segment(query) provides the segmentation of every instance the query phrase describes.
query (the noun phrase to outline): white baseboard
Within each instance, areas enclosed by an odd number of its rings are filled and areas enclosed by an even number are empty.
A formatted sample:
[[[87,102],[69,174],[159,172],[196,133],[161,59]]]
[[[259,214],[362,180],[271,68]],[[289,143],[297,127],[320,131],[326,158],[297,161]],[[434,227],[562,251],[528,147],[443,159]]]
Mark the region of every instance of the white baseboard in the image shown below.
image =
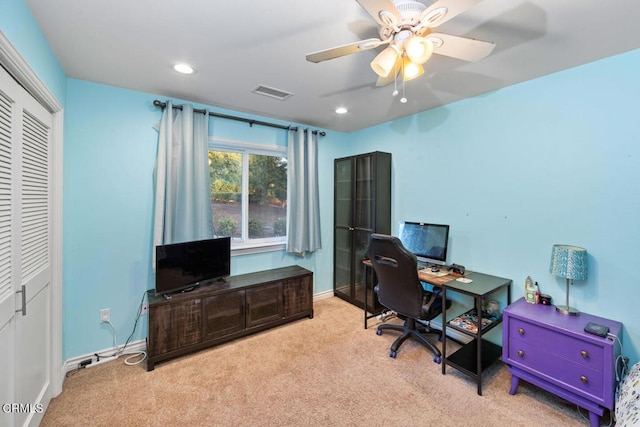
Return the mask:
[[[315,302],[326,299],[334,297],[334,291],[332,290],[328,290],[323,292],[317,293],[313,295],[313,301]]]
[[[103,359],[106,361],[110,361],[131,353],[137,353],[146,351],[146,338],[129,344],[125,350],[125,352],[116,357],[111,357],[115,352],[113,348],[104,349],[94,353],[90,353],[75,357],[67,360],[63,366],[62,373],[63,379],[68,372],[78,369],[81,362],[89,359],[93,362],[87,366],[96,365],[103,363]],[[100,355],[100,361],[98,361],[96,354]],[[122,346],[117,349],[120,350]]]

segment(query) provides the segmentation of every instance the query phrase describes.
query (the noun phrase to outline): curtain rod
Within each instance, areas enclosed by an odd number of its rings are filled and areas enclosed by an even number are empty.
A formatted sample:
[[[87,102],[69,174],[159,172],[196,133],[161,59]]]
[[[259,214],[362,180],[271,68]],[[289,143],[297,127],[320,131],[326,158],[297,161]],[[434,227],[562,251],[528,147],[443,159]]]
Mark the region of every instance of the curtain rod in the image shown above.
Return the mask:
[[[299,129],[295,127],[283,125],[240,117],[211,112],[207,112],[210,116],[233,120],[248,123],[251,128],[254,124],[259,125],[281,129],[289,130],[293,130],[297,131]],[[157,107],[162,109],[166,108],[166,103],[158,100],[154,100],[153,105]],[[312,133],[317,134],[321,136],[325,136],[327,132],[321,131],[312,131]],[[194,112],[206,114],[207,110],[197,109],[194,108]],[[173,109],[174,108],[181,110],[184,108],[180,105],[173,105]]]

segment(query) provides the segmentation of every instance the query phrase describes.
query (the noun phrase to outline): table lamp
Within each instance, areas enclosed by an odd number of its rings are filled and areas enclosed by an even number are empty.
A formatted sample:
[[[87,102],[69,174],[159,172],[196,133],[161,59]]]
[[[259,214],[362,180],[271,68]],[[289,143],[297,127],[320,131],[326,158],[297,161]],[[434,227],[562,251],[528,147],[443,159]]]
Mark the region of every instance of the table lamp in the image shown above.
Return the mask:
[[[566,315],[579,315],[580,312],[576,309],[569,306],[569,290],[570,280],[585,280],[587,277],[587,252],[584,248],[568,245],[561,245],[557,244],[553,245],[550,266],[550,273],[556,276],[566,278],[566,306],[557,305],[555,310]]]

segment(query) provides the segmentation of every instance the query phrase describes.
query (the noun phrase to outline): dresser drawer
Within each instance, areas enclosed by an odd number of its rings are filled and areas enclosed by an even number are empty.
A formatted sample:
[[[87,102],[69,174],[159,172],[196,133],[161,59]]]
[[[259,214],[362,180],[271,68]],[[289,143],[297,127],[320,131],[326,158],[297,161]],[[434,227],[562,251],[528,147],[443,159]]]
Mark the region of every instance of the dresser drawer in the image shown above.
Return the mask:
[[[598,372],[604,372],[604,347],[568,335],[557,329],[551,329],[516,318],[511,318],[508,324],[509,331],[508,332],[509,339],[515,343],[520,341],[526,343],[530,346],[539,348],[547,353],[555,355],[574,363],[582,365]]]
[[[546,351],[538,345],[532,345],[523,339],[509,338],[508,348],[507,363],[531,372],[542,378],[565,388],[592,401],[603,402],[604,378],[603,372],[591,368],[583,363],[572,362],[556,354]]]

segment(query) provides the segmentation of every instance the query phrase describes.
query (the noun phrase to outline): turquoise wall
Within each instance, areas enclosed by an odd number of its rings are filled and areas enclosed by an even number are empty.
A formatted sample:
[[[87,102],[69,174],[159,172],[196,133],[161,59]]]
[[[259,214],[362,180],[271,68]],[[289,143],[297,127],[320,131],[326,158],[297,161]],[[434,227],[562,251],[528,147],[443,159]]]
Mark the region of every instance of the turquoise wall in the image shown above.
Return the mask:
[[[167,100],[158,96],[69,78],[65,116],[64,177],[63,301],[64,359],[107,348],[112,345],[112,334],[108,325],[99,323],[99,311],[103,308],[111,308],[111,320],[117,330],[119,343],[123,343],[131,332],[140,301],[145,291],[154,288],[154,274],[151,267],[153,204],[153,176],[158,135],[153,127],[159,122],[162,111],[152,105],[154,99]],[[332,286],[331,215],[324,215],[322,224],[324,248],[313,255],[302,258],[279,251],[232,257],[231,274],[239,274],[288,265],[298,264],[315,272],[315,293],[330,290]],[[213,118],[210,124],[212,137],[275,145],[286,145],[287,131]],[[332,163],[331,151],[325,148],[339,143],[343,137],[340,133],[330,132],[320,140],[320,165]],[[321,201],[325,212],[331,212],[333,186],[323,186]],[[146,317],[131,340],[143,339],[146,335]],[[321,168],[320,182],[332,182],[332,169]],[[215,111],[231,115],[235,112],[217,109]],[[263,117],[243,115],[258,120],[268,120]]]
[[[66,86],[66,76],[63,70],[32,15],[24,0],[0,0],[0,31],[10,40],[12,44],[60,103],[64,107]]]

